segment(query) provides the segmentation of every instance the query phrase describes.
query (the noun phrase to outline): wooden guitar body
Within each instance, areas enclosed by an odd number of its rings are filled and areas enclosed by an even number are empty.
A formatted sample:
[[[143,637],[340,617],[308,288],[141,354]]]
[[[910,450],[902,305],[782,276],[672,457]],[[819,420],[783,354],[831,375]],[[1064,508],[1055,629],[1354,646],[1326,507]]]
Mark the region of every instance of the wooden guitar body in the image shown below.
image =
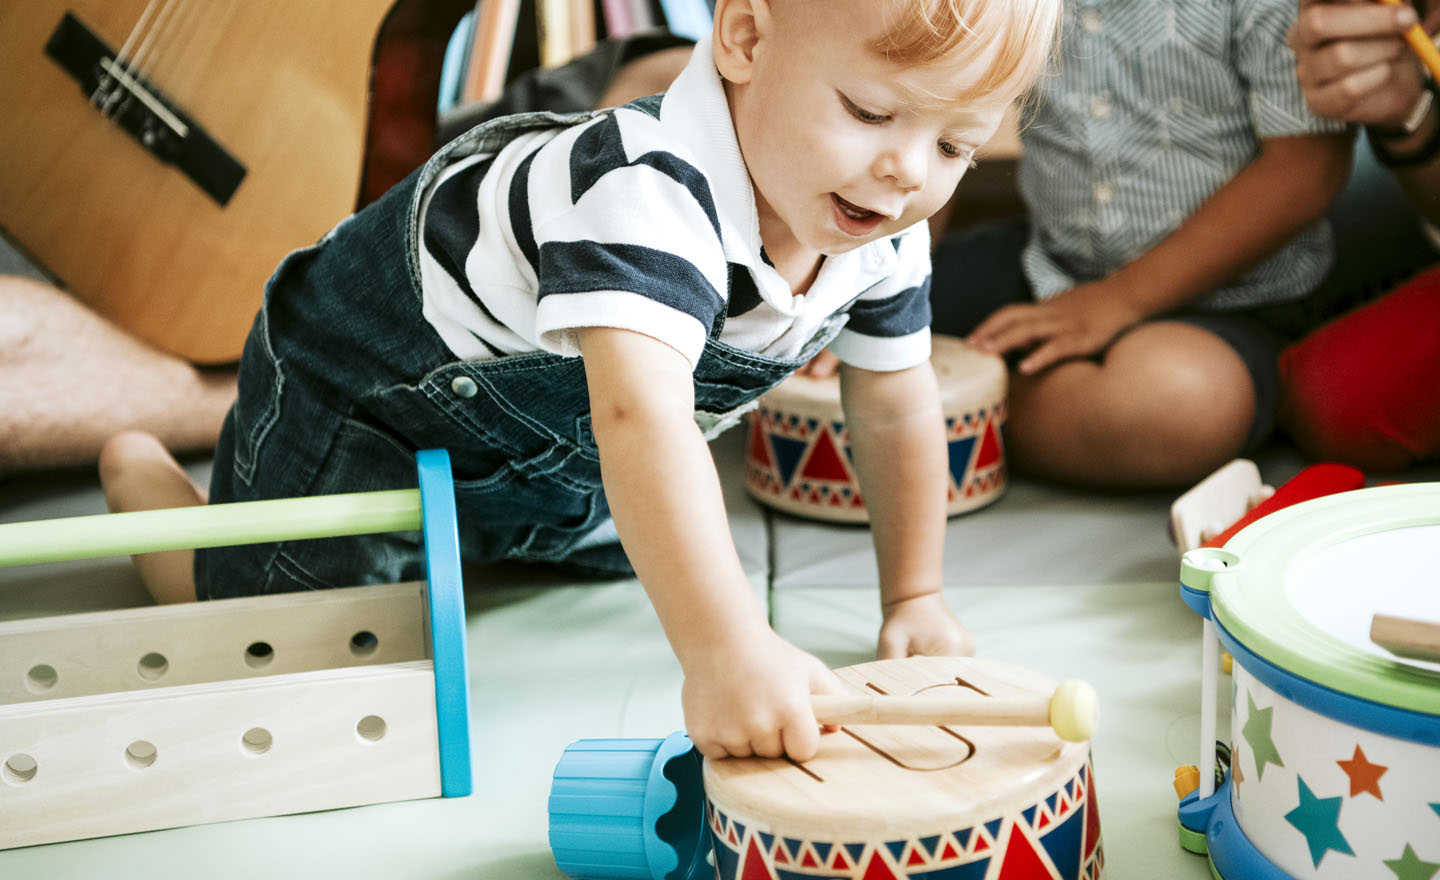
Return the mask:
[[[391,0],[166,0],[154,4],[133,0],[29,0],[0,7],[0,226],[78,298],[125,330],[163,350],[198,363],[223,363],[237,359],[269,276],[286,252],[312,243],[357,206],[365,179],[367,143],[383,146],[383,132],[370,129],[372,74],[384,28],[398,21],[402,30],[440,35],[416,46],[439,47],[468,3],[426,3],[427,12],[403,11]],[[145,145],[192,129],[213,143],[218,186]],[[75,43],[62,32],[62,22],[73,32],[76,26],[123,59],[118,65],[109,54],[67,70],[54,56],[57,43]],[[433,87],[426,106],[415,111],[430,124],[419,145],[411,133],[401,165],[413,169],[429,152],[435,112]],[[414,61],[398,66],[425,84],[438,84],[439,52],[423,68]],[[122,86],[105,107],[92,102],[96,78]]]

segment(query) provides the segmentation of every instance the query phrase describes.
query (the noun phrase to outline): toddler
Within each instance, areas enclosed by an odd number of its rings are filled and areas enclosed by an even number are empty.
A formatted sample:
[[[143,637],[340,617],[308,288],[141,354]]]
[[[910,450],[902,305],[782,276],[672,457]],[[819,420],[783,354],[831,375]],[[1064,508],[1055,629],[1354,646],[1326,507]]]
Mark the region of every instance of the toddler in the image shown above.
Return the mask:
[[[929,365],[929,264],[926,219],[943,205],[1010,103],[1044,68],[1058,20],[1058,0],[718,0],[714,29],[669,91],[619,108],[566,116],[541,112],[500,118],[459,136],[408,179],[277,268],[241,360],[239,394],[218,446],[208,500],[225,502],[394,488],[411,482],[414,450],[442,446],[452,457],[463,550],[469,560],[523,559],[640,578],[682,667],[685,726],[704,755],[812,757],[819,741],[809,694],[840,689],[825,665],[774,634],[737,558],[706,440],[827,344],[842,360],[843,405],[873,524],[883,608],[880,656],[972,651],[972,638],[941,597],[946,455],[936,382]],[[164,602],[418,577],[418,553],[401,537],[365,537],[156,554],[136,559],[149,589]],[[120,434],[102,454],[101,475],[113,510],[172,506],[204,500],[153,438]]]

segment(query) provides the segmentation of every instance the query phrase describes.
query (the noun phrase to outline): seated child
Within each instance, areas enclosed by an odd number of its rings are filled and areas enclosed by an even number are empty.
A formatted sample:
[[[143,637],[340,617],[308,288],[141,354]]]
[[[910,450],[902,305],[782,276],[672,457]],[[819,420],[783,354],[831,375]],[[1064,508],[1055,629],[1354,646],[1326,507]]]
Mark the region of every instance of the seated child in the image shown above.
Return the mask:
[[[471,130],[371,206],[342,222],[316,246],[289,255],[273,276],[241,361],[239,398],[222,431],[208,500],[220,502],[393,488],[411,481],[414,450],[442,446],[452,457],[463,548],[469,560],[527,559],[640,578],[683,670],[686,729],[704,755],[813,756],[819,736],[808,696],[840,688],[824,664],[775,635],[738,561],[705,438],[738,419],[741,410],[828,344],[842,359],[846,419],[871,512],[884,616],[880,655],[970,652],[973,639],[941,598],[946,453],[936,381],[929,366],[928,217],[944,204],[1008,105],[1045,66],[1059,14],[1056,0],[718,0],[713,30],[669,92],[616,109],[569,116],[542,113],[505,117]],[[136,560],[156,597],[177,600],[404,579],[419,574],[413,546],[372,537],[197,550]],[[203,498],[151,437],[128,433],[111,441],[100,470],[113,510],[196,504]]]
[[[1011,356],[1006,457],[1019,471],[1104,488],[1187,486],[1266,438],[1274,424],[1279,391],[1277,352],[1314,322],[1304,299],[1325,278],[1333,259],[1330,235],[1321,217],[1346,180],[1351,144],[1343,125],[1313,116],[1302,98],[1285,32],[1297,14],[1294,0],[1244,0],[1222,4],[1096,0],[1068,5],[1062,30],[1059,74],[1042,80],[1021,121],[1020,185],[1028,220],[959,234],[938,244],[934,270],[935,331],[965,336],[979,348]]]

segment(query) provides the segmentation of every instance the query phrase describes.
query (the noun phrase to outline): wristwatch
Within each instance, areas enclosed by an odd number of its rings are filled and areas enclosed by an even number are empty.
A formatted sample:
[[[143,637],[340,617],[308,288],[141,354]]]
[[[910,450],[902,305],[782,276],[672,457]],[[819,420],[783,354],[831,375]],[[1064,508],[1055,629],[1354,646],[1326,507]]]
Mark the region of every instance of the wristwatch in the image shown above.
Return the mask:
[[[1415,135],[1434,104],[1435,83],[1427,78],[1415,103],[1404,121],[1399,127],[1385,126],[1369,126],[1370,133],[1379,137],[1391,140],[1396,140]]]
[[[1386,143],[1405,139],[1417,133],[1434,108],[1437,96],[1440,92],[1434,80],[1427,78],[1420,96],[1401,128],[1386,128],[1374,126],[1367,126],[1368,139],[1373,153],[1380,164],[1393,168],[1402,168],[1430,164],[1440,153],[1440,124],[1434,125],[1422,144],[1406,153],[1396,153]]]

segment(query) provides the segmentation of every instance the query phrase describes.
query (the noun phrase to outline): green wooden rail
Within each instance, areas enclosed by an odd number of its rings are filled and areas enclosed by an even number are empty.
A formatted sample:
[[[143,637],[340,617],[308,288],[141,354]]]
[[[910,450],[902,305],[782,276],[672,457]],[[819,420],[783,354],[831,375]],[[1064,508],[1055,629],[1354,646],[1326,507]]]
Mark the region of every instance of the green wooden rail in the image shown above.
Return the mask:
[[[419,489],[408,489],[211,505],[0,524],[0,567],[171,550],[421,529],[422,519]]]

